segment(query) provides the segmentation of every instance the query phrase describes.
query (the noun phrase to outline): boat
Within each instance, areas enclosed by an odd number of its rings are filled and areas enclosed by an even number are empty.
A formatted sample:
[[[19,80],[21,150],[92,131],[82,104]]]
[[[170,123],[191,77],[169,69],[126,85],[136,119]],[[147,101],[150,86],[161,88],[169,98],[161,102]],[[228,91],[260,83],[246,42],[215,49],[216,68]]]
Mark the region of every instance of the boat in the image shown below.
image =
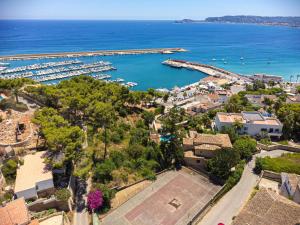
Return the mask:
[[[216,59],[214,58],[212,58],[212,61],[216,61]]]
[[[7,63],[0,62],[0,66],[9,66],[11,64]]]
[[[125,84],[129,87],[133,87],[139,85],[135,82],[128,82]]]
[[[244,57],[241,57],[240,60],[244,60]]]
[[[227,61],[222,62],[225,64],[227,64]]]

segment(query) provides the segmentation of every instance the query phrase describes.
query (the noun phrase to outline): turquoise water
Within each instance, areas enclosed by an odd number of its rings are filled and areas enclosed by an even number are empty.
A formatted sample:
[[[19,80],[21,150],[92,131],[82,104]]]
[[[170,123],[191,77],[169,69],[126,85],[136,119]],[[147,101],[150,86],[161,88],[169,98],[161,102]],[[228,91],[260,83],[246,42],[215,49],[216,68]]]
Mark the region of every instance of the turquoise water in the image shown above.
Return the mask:
[[[146,89],[152,87],[156,88],[182,86],[197,81],[206,75],[188,70],[175,69],[162,65],[161,62],[170,57],[210,64],[243,74],[266,73],[283,76],[286,80],[290,80],[290,75],[300,74],[300,29],[287,27],[263,26],[231,24],[176,24],[170,21],[0,21],[0,55],[8,55],[28,53],[43,53],[73,51],[85,51],[107,49],[126,49],[172,47],[181,47],[190,51],[183,53],[177,53],[173,55],[143,55],[100,57],[96,57],[79,59],[89,63],[100,59],[110,61],[119,70],[112,72],[107,72],[115,78],[119,77],[129,81],[133,81],[139,84],[137,89]],[[13,61],[11,67],[46,61],[44,60],[34,60],[30,61]],[[241,56],[245,60],[240,60]]]

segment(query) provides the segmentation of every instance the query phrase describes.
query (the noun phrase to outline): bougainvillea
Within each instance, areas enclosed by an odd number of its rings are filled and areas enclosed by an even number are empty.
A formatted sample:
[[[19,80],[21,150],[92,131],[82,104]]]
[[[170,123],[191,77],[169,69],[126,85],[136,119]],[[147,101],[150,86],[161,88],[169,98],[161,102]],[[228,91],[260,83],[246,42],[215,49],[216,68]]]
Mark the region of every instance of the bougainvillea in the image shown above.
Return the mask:
[[[90,211],[94,211],[100,209],[100,208],[103,204],[103,195],[101,191],[99,190],[95,190],[97,191],[90,192],[88,195],[87,204],[88,208]]]

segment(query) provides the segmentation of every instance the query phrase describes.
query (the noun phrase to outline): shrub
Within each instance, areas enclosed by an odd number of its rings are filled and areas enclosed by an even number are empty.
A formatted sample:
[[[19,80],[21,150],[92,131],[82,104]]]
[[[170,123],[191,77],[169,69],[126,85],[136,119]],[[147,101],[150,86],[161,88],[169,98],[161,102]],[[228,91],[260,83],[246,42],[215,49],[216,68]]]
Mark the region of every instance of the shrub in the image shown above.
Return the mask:
[[[104,212],[106,212],[110,209],[111,205],[111,200],[115,195],[115,190],[113,190],[107,187],[106,185],[98,183],[94,183],[93,185],[93,189],[96,190],[100,190],[102,192],[103,200],[103,204],[100,210],[100,212],[106,213]]]
[[[17,161],[15,160],[10,159],[9,161],[8,159],[8,161],[4,163],[3,167],[1,169],[3,174],[5,178],[12,179],[16,177],[17,163]]]
[[[87,205],[90,212],[93,212],[98,210],[102,207],[103,203],[103,195],[101,191],[100,190],[96,190],[94,191],[93,191],[88,194],[87,201]]]
[[[107,160],[102,163],[97,165],[95,169],[94,175],[94,179],[103,183],[106,183],[112,180],[112,172],[116,167],[112,160]]]
[[[55,194],[54,194],[57,199],[57,200],[62,201],[68,201],[68,200],[71,196],[71,195],[70,191],[66,188],[61,188],[63,189],[59,189],[55,191]]]

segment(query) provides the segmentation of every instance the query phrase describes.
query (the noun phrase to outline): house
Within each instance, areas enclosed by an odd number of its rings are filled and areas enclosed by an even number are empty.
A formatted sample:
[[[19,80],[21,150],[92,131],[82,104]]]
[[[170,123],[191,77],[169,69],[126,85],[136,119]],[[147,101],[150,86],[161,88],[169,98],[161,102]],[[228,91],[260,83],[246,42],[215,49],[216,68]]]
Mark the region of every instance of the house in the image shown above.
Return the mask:
[[[262,81],[265,83],[270,83],[268,82],[272,81],[276,83],[280,83],[283,82],[283,78],[280,76],[271,75],[263,74],[255,74],[249,78],[253,80],[253,81],[257,80]]]
[[[39,197],[43,197],[49,195],[53,193],[55,189],[54,188],[52,172],[48,169],[46,164],[44,163],[46,151],[42,152],[37,152],[31,155],[26,155],[24,158],[24,164],[20,166],[20,167],[17,171],[15,186],[14,192],[18,199],[19,198],[23,197],[26,199],[35,199]]]
[[[184,156],[184,160],[186,164],[195,168],[200,169],[205,168],[207,160],[215,156],[217,152],[223,148],[231,148],[232,146],[230,139],[228,134],[218,134],[214,135],[208,134],[200,134],[194,131],[190,131],[189,137],[183,139],[183,148],[185,152]]]
[[[295,225],[299,224],[300,220],[300,205],[297,204],[271,190],[266,189],[262,187],[255,195],[246,205],[240,212],[233,221],[232,225]]]
[[[262,107],[266,105],[265,102],[266,99],[269,99],[273,101],[273,102],[277,100],[277,96],[273,95],[267,95],[261,94],[263,95],[256,95],[249,94],[245,95],[245,96],[251,104]]]
[[[293,200],[295,202],[299,204],[300,204],[300,176],[295,174],[283,173],[281,173],[281,186],[280,191],[282,195]]]
[[[37,225],[40,223],[36,220],[32,220],[25,202],[24,198],[20,198],[6,204],[5,206],[1,207],[0,208],[0,225]]]
[[[226,127],[230,127],[234,125],[234,123],[238,122],[242,124],[242,128],[239,131],[240,134],[246,134],[252,136],[256,136],[260,135],[264,133],[271,137],[280,137],[282,134],[282,129],[283,125],[277,118],[267,117],[263,116],[260,112],[251,112],[231,113],[227,113],[217,112],[214,122],[214,126],[216,130],[220,131]]]
[[[287,98],[286,102],[290,104],[300,103],[300,94],[295,94],[293,95],[288,95]]]

